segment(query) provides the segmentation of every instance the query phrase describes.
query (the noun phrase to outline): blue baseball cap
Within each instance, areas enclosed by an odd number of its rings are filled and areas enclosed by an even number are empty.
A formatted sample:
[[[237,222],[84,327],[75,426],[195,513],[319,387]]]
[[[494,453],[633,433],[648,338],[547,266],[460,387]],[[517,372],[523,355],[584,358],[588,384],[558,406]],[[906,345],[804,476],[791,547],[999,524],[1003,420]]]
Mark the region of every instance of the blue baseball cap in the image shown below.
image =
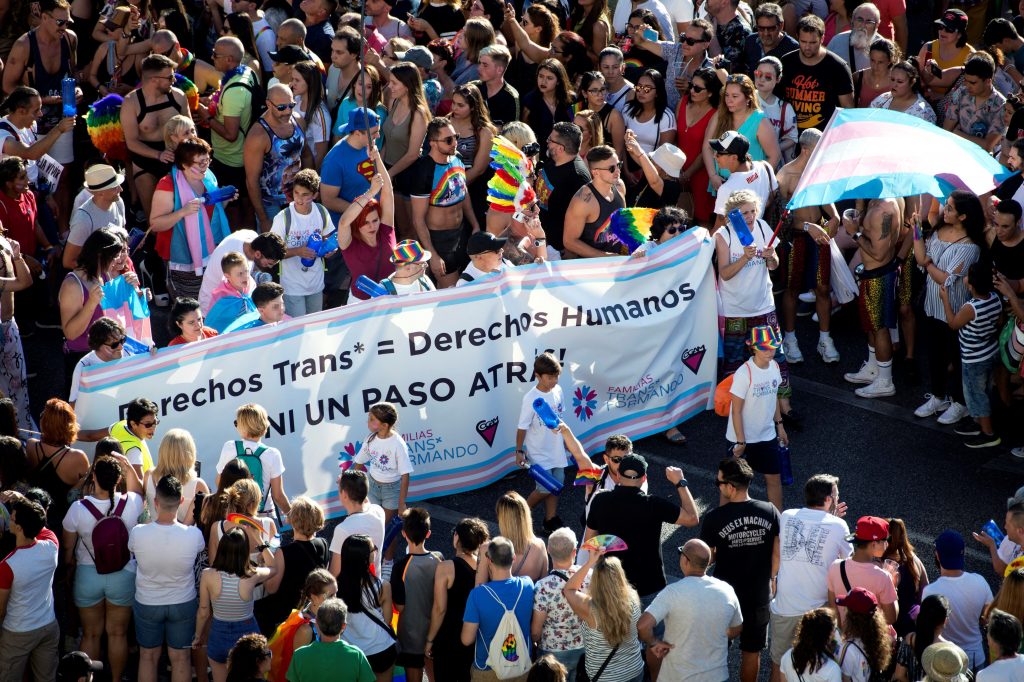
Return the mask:
[[[350,111],[348,117],[348,123],[340,129],[340,135],[346,135],[352,132],[361,131],[366,131],[379,126],[379,117],[374,110],[363,107],[357,107]]]

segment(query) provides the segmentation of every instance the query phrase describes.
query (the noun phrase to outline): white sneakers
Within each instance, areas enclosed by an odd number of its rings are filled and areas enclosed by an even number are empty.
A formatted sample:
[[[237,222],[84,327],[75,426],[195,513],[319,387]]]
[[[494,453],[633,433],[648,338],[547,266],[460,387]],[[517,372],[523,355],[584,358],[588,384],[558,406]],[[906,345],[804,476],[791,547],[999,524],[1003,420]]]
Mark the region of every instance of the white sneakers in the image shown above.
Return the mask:
[[[817,351],[825,363],[836,363],[840,361],[840,356],[831,337],[830,336],[820,340],[817,346]]]
[[[938,419],[938,423],[945,425],[950,425],[955,424],[968,414],[968,410],[963,404],[953,401]]]
[[[856,395],[863,398],[869,398],[886,397],[895,395],[896,390],[894,384],[891,380],[884,380],[877,378],[869,384],[855,390]]]
[[[866,385],[871,384],[877,379],[879,374],[877,364],[870,364],[865,361],[858,372],[854,373],[848,373],[844,374],[844,378],[847,382]]]
[[[816,294],[814,290],[809,290],[798,295],[798,300],[805,303],[814,303],[816,300]]]
[[[947,399],[941,399],[929,393],[925,395],[927,401],[916,409],[914,413],[916,417],[923,418],[929,417],[938,412],[943,412],[950,407],[950,401]]]
[[[797,339],[794,334],[793,336],[784,337],[783,344],[783,348],[787,363],[792,364],[801,363],[804,359]]]

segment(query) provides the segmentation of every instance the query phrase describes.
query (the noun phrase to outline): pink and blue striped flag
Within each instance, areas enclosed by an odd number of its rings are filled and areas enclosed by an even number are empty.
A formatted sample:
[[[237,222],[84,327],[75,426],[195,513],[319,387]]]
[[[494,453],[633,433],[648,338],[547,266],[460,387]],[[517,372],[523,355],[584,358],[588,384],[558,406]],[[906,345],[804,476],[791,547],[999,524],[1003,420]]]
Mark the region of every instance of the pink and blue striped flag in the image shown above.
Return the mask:
[[[979,146],[924,120],[903,113],[882,109],[838,109],[816,147],[788,205],[789,209],[836,202],[840,200],[903,197],[926,193],[943,198],[955,189],[967,189],[979,195],[989,192],[1012,174]]]
[[[145,297],[137,291],[135,287],[127,283],[122,275],[103,284],[103,297],[100,305],[103,315],[116,320],[122,324],[128,336],[149,345],[153,344],[149,307]]]

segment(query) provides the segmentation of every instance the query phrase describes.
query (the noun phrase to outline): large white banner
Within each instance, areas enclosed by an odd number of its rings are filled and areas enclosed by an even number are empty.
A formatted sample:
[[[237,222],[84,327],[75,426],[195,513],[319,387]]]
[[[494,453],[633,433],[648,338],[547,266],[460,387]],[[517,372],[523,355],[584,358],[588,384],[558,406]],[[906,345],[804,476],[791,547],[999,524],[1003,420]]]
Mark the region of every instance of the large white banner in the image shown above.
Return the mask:
[[[356,451],[367,435],[366,414],[370,405],[384,399],[399,406],[399,429],[408,444],[415,468],[409,499],[423,499],[483,487],[514,468],[515,429],[523,395],[532,385],[533,357],[548,349],[563,361],[564,418],[588,449],[600,449],[609,434],[624,433],[635,439],[658,432],[711,406],[718,348],[716,292],[711,262],[713,244],[702,228],[676,238],[644,259],[603,258],[524,266],[461,288],[402,297],[384,297],[264,327],[160,351],[155,357],[135,357],[89,369],[83,374],[77,409],[83,428],[99,428],[123,418],[123,406],[138,396],[157,402],[161,421],[155,439],[172,427],[188,428],[196,440],[206,480],[214,480],[214,465],[224,442],[238,437],[232,423],[237,406],[254,401],[266,407],[273,423],[266,442],[280,449],[286,464],[285,487],[288,495],[307,494],[322,502],[331,516],[340,512],[335,487],[340,459]]]

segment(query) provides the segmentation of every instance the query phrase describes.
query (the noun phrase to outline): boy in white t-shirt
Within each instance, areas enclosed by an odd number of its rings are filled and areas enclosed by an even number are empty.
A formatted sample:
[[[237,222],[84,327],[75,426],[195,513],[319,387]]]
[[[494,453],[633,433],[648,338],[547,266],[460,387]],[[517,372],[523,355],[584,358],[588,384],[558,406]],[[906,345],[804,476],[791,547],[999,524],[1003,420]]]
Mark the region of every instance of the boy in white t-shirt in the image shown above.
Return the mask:
[[[548,472],[556,481],[564,482],[564,468],[567,462],[563,437],[557,428],[551,430],[538,416],[533,406],[536,399],[542,398],[560,419],[563,411],[563,393],[557,382],[563,367],[551,353],[542,353],[535,358],[534,371],[537,383],[524,395],[518,421],[515,454],[517,466],[537,464]],[[526,501],[532,509],[543,500],[545,504],[544,530],[550,532],[565,525],[557,515],[558,496],[553,495],[538,482]]]
[[[250,402],[239,407],[236,412],[235,426],[242,440],[228,441],[224,444],[216,467],[218,488],[220,475],[227,464],[234,459],[240,459],[246,464],[260,488],[262,495],[259,511],[261,515],[273,516],[275,512],[275,503],[284,515],[290,512],[290,502],[283,489],[283,474],[285,470],[281,453],[278,449],[262,444],[261,439],[267,434],[270,424],[268,414],[262,406]]]
[[[314,169],[303,169],[294,176],[292,195],[294,200],[274,217],[271,231],[285,239],[286,252],[280,267],[280,282],[285,290],[284,300],[286,312],[291,318],[323,310],[324,272],[323,259],[313,250],[307,247],[307,241],[314,232],[324,237],[331,231],[332,224],[327,209],[315,201],[320,185],[320,177]],[[302,259],[313,260],[312,265],[303,264]]]
[[[748,343],[754,356],[734,372],[731,390],[732,401],[727,428],[726,438],[732,443],[731,452],[734,457],[745,457],[753,470],[765,475],[768,500],[782,512],[781,461],[779,446],[788,446],[788,437],[783,426],[778,390],[781,383],[781,375],[778,364],[773,359],[781,343],[780,333],[772,326],[765,325],[752,328]]]

